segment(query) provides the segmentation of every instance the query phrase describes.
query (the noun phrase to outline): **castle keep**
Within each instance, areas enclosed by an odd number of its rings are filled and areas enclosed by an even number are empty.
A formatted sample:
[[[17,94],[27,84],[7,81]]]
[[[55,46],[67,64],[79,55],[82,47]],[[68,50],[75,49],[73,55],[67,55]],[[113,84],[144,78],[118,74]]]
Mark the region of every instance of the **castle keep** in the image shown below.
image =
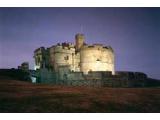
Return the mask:
[[[85,39],[83,34],[76,34],[75,39],[75,45],[71,43],[65,43],[54,45],[51,47],[46,49],[43,47],[39,48],[34,51],[35,65],[35,69],[40,69],[43,67],[47,67],[45,68],[51,69],[56,72],[60,70],[61,67],[65,67],[69,69],[70,71],[75,72],[83,72],[84,74],[88,74],[89,71],[111,71],[113,75],[115,73],[114,68],[114,54],[113,49],[109,46],[104,46],[100,44],[87,45],[85,42]]]
[[[144,80],[148,77],[144,74],[139,72],[122,72],[115,71],[114,66],[114,52],[111,46],[104,46],[101,44],[96,44],[90,45],[86,44],[85,40],[85,36],[82,34],[76,34],[75,37],[75,44],[71,43],[59,43],[48,48],[41,47],[37,49],[34,51],[35,67],[36,73],[35,75],[38,83],[51,83],[56,84],[71,85],[75,85],[82,86],[80,85],[91,86],[112,86],[110,87],[119,86],[125,87],[136,86],[143,86],[144,84]]]

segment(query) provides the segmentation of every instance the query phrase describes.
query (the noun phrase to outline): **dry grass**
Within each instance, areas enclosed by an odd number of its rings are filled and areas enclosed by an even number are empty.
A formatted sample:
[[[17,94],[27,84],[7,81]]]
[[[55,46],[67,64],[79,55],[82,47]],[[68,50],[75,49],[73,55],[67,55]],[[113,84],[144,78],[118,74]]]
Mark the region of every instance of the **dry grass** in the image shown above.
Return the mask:
[[[0,80],[0,112],[160,112],[160,88],[100,88],[80,87],[76,87],[58,86],[50,85],[34,84],[26,82],[11,80]]]

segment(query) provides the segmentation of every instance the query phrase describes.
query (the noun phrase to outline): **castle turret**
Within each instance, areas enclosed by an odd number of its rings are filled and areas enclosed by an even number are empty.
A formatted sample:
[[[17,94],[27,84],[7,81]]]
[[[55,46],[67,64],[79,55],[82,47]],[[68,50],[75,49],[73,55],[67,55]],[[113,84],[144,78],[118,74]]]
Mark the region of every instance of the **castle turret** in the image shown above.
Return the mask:
[[[78,33],[78,34],[75,35],[76,49],[76,51],[79,51],[83,45],[84,43],[85,38],[83,34]]]
[[[114,68],[114,53],[110,46],[109,48],[108,46],[104,47],[104,46],[99,44],[95,44],[93,45],[87,45],[82,48],[81,47],[80,54],[80,71],[86,74],[88,74],[89,71],[111,71],[113,75],[115,73]]]

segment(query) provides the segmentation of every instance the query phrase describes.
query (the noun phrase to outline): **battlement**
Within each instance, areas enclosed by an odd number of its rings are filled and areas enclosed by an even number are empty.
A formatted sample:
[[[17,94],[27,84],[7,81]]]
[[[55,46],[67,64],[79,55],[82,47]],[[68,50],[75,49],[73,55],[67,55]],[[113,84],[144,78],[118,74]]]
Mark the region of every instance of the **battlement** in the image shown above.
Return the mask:
[[[65,52],[67,53],[70,52],[68,53],[72,52],[70,53],[75,52],[75,48],[71,45],[70,46],[56,45],[57,46],[53,46],[49,49],[55,53],[58,52],[62,52],[66,53]]]
[[[95,50],[93,49],[98,50],[108,50],[112,52],[114,52],[111,46],[104,46],[101,44],[94,44],[92,45],[84,45],[82,48],[82,50]]]
[[[41,47],[37,48],[34,52],[35,53],[40,52],[45,50],[45,47]]]
[[[57,46],[67,47],[70,48],[74,47],[76,46],[72,43],[69,43],[66,42],[62,43],[57,43],[56,47]]]
[[[113,48],[110,46],[104,46],[103,48],[111,50],[111,52],[114,52]]]
[[[70,65],[70,70],[81,72],[85,73],[85,74],[89,71],[111,71],[114,75],[114,56],[113,49],[109,46],[103,46],[103,44],[93,44],[89,45],[85,43],[85,38],[83,34],[76,34],[75,39],[75,44],[66,42],[61,43],[57,43],[56,45],[51,46],[51,47],[46,49],[43,47],[41,47],[35,50],[35,60],[37,67],[38,65],[40,69],[42,65],[43,66],[52,66],[52,68],[56,71],[58,71],[60,65]]]

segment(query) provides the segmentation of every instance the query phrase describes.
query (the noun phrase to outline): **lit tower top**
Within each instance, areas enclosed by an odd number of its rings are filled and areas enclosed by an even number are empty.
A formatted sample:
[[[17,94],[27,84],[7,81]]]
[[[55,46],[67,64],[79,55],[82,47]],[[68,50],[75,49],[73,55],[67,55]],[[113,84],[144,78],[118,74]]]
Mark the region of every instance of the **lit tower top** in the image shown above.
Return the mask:
[[[79,33],[75,35],[76,49],[76,51],[79,51],[84,44],[84,40],[85,40],[84,34],[81,34]]]

